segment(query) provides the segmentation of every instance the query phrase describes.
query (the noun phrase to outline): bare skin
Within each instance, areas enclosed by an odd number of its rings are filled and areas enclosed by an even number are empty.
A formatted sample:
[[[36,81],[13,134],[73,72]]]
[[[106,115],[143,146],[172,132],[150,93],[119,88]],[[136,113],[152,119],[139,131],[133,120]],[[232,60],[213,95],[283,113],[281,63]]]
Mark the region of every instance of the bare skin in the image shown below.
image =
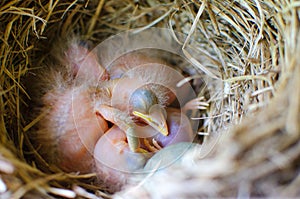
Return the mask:
[[[134,172],[138,170],[143,168],[148,158],[145,153],[133,153],[130,149],[127,142],[127,138],[125,133],[115,125],[114,125],[97,141],[94,152],[94,157],[96,165],[96,171],[98,176],[108,187],[112,191],[118,191],[127,181],[130,175]]]

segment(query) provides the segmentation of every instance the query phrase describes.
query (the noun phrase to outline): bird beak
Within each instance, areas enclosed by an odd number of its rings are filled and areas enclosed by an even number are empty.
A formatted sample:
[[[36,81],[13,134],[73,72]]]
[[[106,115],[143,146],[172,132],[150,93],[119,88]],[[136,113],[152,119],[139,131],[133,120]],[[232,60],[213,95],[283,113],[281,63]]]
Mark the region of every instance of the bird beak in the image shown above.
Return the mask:
[[[165,136],[167,136],[169,133],[167,124],[166,120],[167,116],[166,112],[164,108],[158,105],[155,105],[151,107],[149,111],[149,114],[145,114],[138,111],[133,111],[133,115],[143,119],[146,123]]]

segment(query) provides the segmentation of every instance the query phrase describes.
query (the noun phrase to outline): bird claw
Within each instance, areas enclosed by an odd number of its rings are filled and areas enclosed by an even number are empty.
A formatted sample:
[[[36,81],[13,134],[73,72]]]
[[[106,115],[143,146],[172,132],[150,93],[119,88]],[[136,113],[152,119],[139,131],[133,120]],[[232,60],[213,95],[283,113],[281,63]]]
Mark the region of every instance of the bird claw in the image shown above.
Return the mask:
[[[161,147],[157,141],[153,138],[152,141],[153,145],[157,148],[156,149],[160,150],[164,147]]]
[[[206,110],[209,105],[207,102],[204,102],[204,98],[205,99],[202,95],[201,97],[196,97],[198,98],[193,99],[186,103],[182,109],[182,110],[185,114],[188,110],[194,110],[198,109],[202,110]]]
[[[149,140],[145,139],[143,139],[145,145],[149,152],[156,152],[162,149],[162,148],[153,137],[152,142],[153,145],[152,146],[149,142]]]

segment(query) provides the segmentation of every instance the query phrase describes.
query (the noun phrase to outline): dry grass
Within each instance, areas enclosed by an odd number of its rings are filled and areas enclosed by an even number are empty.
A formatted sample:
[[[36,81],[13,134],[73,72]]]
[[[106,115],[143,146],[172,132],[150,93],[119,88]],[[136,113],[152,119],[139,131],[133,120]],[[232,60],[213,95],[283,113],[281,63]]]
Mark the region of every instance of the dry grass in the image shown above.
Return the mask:
[[[69,1],[50,0],[30,1],[5,0],[0,2],[0,36],[1,40],[0,102],[0,196],[18,198],[23,196],[51,198],[56,196],[93,198],[100,197],[156,198],[243,197],[299,197],[300,123],[300,61],[296,58],[300,54],[299,27],[300,2],[296,1],[257,0],[253,1],[206,0],[196,1],[164,1],[148,0],[136,2],[131,0],[83,1],[79,0]],[[166,27],[185,34],[185,39],[177,38],[182,45],[183,53],[193,64],[199,74],[191,78],[197,79],[205,76],[210,97],[207,101],[210,105],[208,110],[204,111],[200,118],[204,123],[201,133],[206,135],[203,150],[189,153],[187,158],[192,160],[193,164],[187,163],[176,168],[151,177],[147,182],[133,189],[130,186],[122,192],[113,196],[105,194],[101,187],[86,183],[94,175],[84,175],[68,174],[51,169],[47,170],[47,163],[43,162],[45,169],[42,171],[36,167],[37,163],[28,157],[35,153],[28,141],[28,134],[35,121],[26,121],[21,109],[26,107],[31,98],[23,84],[24,77],[29,73],[33,73],[41,67],[52,43],[58,37],[72,33],[97,43],[115,33],[133,28],[144,28],[153,27]]]

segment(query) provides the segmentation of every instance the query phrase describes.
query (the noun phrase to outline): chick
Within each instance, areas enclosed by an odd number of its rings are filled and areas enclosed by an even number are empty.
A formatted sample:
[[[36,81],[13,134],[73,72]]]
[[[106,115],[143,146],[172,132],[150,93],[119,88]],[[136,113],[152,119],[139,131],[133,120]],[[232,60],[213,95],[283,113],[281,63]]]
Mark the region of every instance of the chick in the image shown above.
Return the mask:
[[[155,59],[145,55],[145,54],[138,52],[131,52],[124,55],[114,61],[111,65],[107,67],[107,71],[112,79],[116,80],[117,83],[112,94],[112,102],[113,106],[125,111],[132,116],[136,124],[140,124],[143,123],[149,125],[164,136],[168,136],[169,133],[166,121],[166,112],[165,108],[173,102],[174,102],[176,98],[181,98],[180,102],[183,103],[187,101],[187,93],[192,91],[191,87],[185,86],[182,88],[177,88],[176,83],[183,79],[182,75],[170,67],[163,64],[165,62],[160,59]],[[138,130],[133,130],[134,136],[131,137],[130,145],[132,150],[140,145],[139,143],[139,139],[132,137],[136,137],[143,132],[134,132]]]
[[[146,87],[142,87],[135,90],[131,95],[129,101],[129,108],[134,117],[135,124],[132,126],[134,131],[129,134],[127,129],[122,127],[130,122],[125,122],[127,119],[125,115],[121,121],[112,121],[119,126],[126,132],[129,146],[131,150],[140,149],[141,147],[150,152],[156,151],[155,147],[157,148],[164,147],[171,144],[179,142],[193,142],[195,127],[193,129],[187,115],[188,110],[196,110],[199,104],[199,99],[197,98],[188,102],[188,103],[184,105],[182,109],[167,107],[163,107],[152,90]],[[146,137],[150,137],[150,143],[154,140],[154,145],[156,145],[153,150],[152,144],[143,144]],[[122,114],[115,112],[114,116]],[[145,125],[149,125],[150,128],[146,128]],[[103,117],[107,119],[107,116]]]
[[[50,165],[58,167],[67,172],[74,172],[88,173],[92,171],[95,167],[93,156],[94,147],[97,141],[108,129],[108,124],[106,120],[95,112],[93,106],[94,96],[92,87],[96,84],[107,79],[107,74],[104,68],[98,64],[97,56],[89,51],[86,46],[82,45],[76,38],[68,41],[67,47],[61,46],[48,61],[49,65],[38,74],[36,80],[30,85],[34,85],[31,95],[37,109],[37,114],[32,117],[42,116],[35,128],[31,135],[31,139],[39,152],[47,161]],[[101,98],[104,103],[109,101],[109,98],[104,91]]]
[[[121,187],[127,183],[129,177],[139,170],[143,168],[148,158],[147,154],[143,153],[135,153],[131,151],[128,145],[127,141],[126,134],[115,125],[114,125],[98,140],[94,150],[94,156],[97,168],[96,171],[99,178],[107,187],[111,191],[119,191]]]
[[[176,88],[176,83],[183,79],[183,76],[167,65],[163,65],[163,61],[159,59],[155,59],[151,58],[144,53],[134,51],[120,57],[109,66],[107,70],[111,77],[115,79],[121,79],[119,84],[116,87],[115,92],[119,98],[112,101],[114,105],[122,110],[127,109],[129,114],[133,116],[135,123],[139,125],[144,124],[150,125],[156,132],[161,132],[156,137],[150,136],[152,138],[160,140],[165,140],[162,144],[159,140],[158,142],[162,147],[166,146],[168,142],[172,143],[172,141],[177,142],[175,138],[182,139],[182,141],[192,141],[194,137],[193,131],[189,121],[184,114],[189,110],[197,110],[199,99],[192,95],[193,91],[191,87],[187,84],[180,88]],[[179,102],[179,106],[178,109],[173,109],[167,108],[175,101]],[[157,146],[153,147],[149,143],[146,148],[156,150]],[[125,93],[124,90],[132,90],[126,93],[126,97],[119,97],[121,95]],[[145,130],[136,130],[136,134],[142,135],[141,131],[146,131]],[[184,135],[176,136],[177,132],[180,132]],[[179,114],[181,108],[183,113],[183,114]],[[144,146],[143,141],[139,145]],[[186,135],[182,132],[186,130]],[[140,87],[132,86],[134,84]],[[123,106],[129,103],[129,106]],[[125,84],[127,88],[123,88]]]
[[[171,157],[175,159],[175,157],[183,148],[175,144],[188,142],[191,144],[195,135],[192,129],[192,127],[187,116],[178,109],[172,108],[166,108],[166,112],[164,116],[168,130],[168,136],[161,134],[158,130],[153,128],[150,126],[136,126],[135,130],[139,133],[139,141],[142,143],[138,146],[145,149],[146,153],[134,153],[130,148],[130,143],[125,132],[123,131],[115,125],[108,130],[98,141],[94,150],[94,156],[96,164],[96,168],[97,175],[110,191],[119,191],[128,181],[133,175],[146,172],[149,172],[150,166],[154,164],[153,162],[158,162],[157,155],[155,158],[151,158],[155,153],[151,152],[157,152],[161,150],[168,151],[160,154],[160,157],[171,162]],[[174,151],[166,149],[167,150],[163,150],[170,145],[175,145]],[[147,95],[137,95],[144,97],[146,102],[147,101],[152,98]],[[147,163],[150,157],[151,163]],[[145,164],[149,165],[145,168],[143,168]],[[166,165],[160,165],[160,168],[164,167]],[[152,108],[156,107],[155,104]],[[143,92],[138,90],[137,92]]]
[[[156,96],[149,89],[141,88],[135,88],[139,85],[137,82],[127,78],[122,78],[122,79],[106,82],[100,86],[102,87],[95,90],[101,89],[102,91],[99,96],[95,97],[95,108],[96,112],[100,115],[106,120],[118,126],[120,129],[126,133],[128,144],[131,151],[136,152],[147,152],[140,148],[139,139],[141,132],[136,128],[141,119],[138,117],[134,118],[136,112],[138,115],[140,110],[143,113],[151,113],[151,120],[148,120],[147,124],[148,124],[158,131],[164,135],[168,134],[165,111],[163,107],[157,106],[161,108],[153,108],[160,103],[159,102]],[[107,92],[111,94],[110,104],[106,103],[102,103],[102,97],[103,88],[106,88]],[[116,82],[121,83],[118,81],[122,81],[122,87],[120,92],[116,93],[114,89],[119,90],[121,86],[115,86]]]

